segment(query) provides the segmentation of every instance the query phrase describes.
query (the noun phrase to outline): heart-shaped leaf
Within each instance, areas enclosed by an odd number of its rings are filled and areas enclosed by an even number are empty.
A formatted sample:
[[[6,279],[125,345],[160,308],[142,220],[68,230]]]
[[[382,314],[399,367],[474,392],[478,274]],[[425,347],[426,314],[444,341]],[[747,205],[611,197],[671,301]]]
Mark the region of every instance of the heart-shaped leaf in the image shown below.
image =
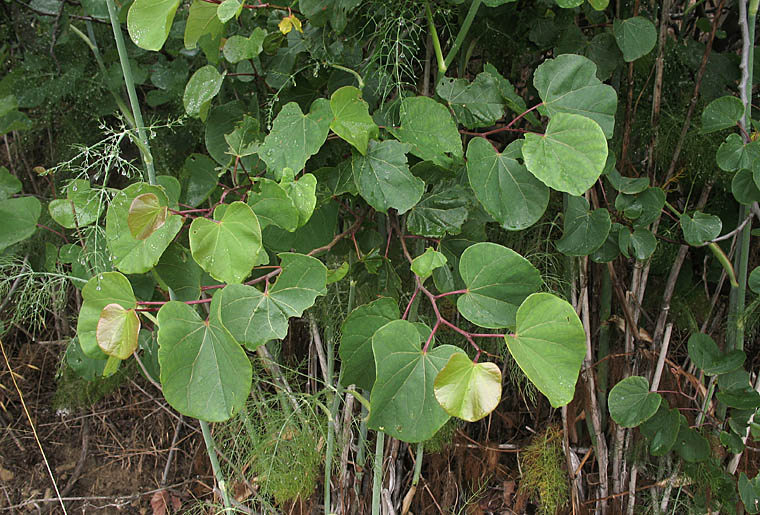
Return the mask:
[[[686,242],[693,246],[699,246],[716,238],[720,233],[722,229],[722,223],[720,218],[714,215],[710,215],[697,211],[691,216],[685,214],[681,215],[680,220],[681,226]]]
[[[82,289],[82,305],[79,313],[77,325],[77,333],[80,345],[85,355],[97,358],[102,358],[103,354],[98,343],[97,331],[102,312],[107,305],[116,304],[127,310],[133,310],[136,306],[136,300],[129,280],[119,272],[107,272],[91,278]]]
[[[613,420],[622,427],[630,428],[638,426],[652,417],[657,411],[662,401],[660,394],[649,391],[649,384],[646,378],[639,376],[632,376],[624,379],[613,387],[609,394],[608,403],[610,414]]]
[[[113,265],[125,274],[138,274],[147,272],[155,266],[163,253],[179,231],[184,221],[182,217],[177,215],[171,215],[167,216],[165,223],[142,241],[135,238],[128,227],[129,209],[134,199],[143,194],[150,193],[158,197],[161,205],[168,205],[168,200],[164,191],[161,187],[148,185],[147,183],[137,183],[129,186],[114,196],[106,214],[106,237],[109,248],[114,257]]]
[[[626,62],[631,62],[649,53],[655,47],[657,36],[657,32],[652,22],[645,18],[637,16],[624,20],[614,19],[613,30],[617,44],[621,51]]]
[[[689,356],[697,367],[701,368],[707,375],[718,375],[727,373],[739,369],[744,363],[746,356],[743,351],[735,349],[723,354],[715,342],[709,335],[702,333],[695,333],[690,336],[687,346]]]
[[[760,189],[755,182],[752,171],[745,169],[740,169],[733,177],[731,185],[731,190],[737,202],[746,205],[750,205],[754,202],[760,202]]]
[[[364,390],[371,390],[375,380],[375,368],[374,355],[372,349],[372,337],[375,331],[389,322],[400,318],[398,304],[393,298],[384,297],[369,303],[358,307],[348,315],[341,328],[341,340],[339,352],[341,360],[341,384],[346,387],[352,384]]]
[[[427,352],[421,350],[422,336],[415,325],[405,320],[395,320],[379,328],[371,338],[377,374],[370,398],[370,413],[367,422],[368,427],[385,433],[406,442],[420,442],[431,438],[450,418],[437,401],[434,392],[435,378],[454,353],[462,353],[462,349],[449,345],[438,346]]]
[[[733,172],[742,169],[748,169],[753,171],[757,175],[757,171],[760,170],[760,141],[751,141],[745,145],[741,136],[736,133],[731,133],[726,137],[725,141],[721,144],[716,153],[716,162],[721,169],[728,172]],[[757,176],[754,182],[758,183]]]
[[[702,133],[708,133],[728,128],[735,127],[737,123],[744,115],[744,107],[740,99],[734,96],[724,96],[714,100],[707,105],[702,113],[701,119],[702,123]]]
[[[496,408],[501,398],[501,384],[502,378],[500,369],[496,364],[488,362],[484,363],[473,363],[465,353],[455,353],[451,357],[445,367],[440,371],[435,380],[434,385],[436,399],[449,415],[471,422],[482,419]]]
[[[550,121],[543,136],[529,133],[525,135],[525,142],[521,148],[527,169],[549,187],[574,195],[581,195],[595,183],[605,166],[608,150],[606,138],[601,128],[595,121],[580,115],[564,113],[557,113]]]
[[[468,204],[467,195],[464,187],[452,184],[447,185],[437,185],[416,204],[407,214],[406,221],[407,229],[413,234],[427,237],[440,238],[448,234],[454,235],[459,233],[468,216]]]
[[[102,311],[96,329],[96,339],[99,347],[106,354],[122,360],[126,359],[137,349],[140,326],[139,318],[134,309],[126,309],[119,304],[113,303],[105,306]]]
[[[138,47],[148,50],[156,51],[160,50],[167,38],[177,9],[179,5],[180,0],[136,0],[130,7],[127,18],[127,26],[131,39]]]
[[[543,102],[543,107],[550,118],[559,113],[568,113],[584,116],[597,122],[608,140],[613,136],[614,126],[614,118],[617,107],[617,95],[614,88],[601,82],[597,77],[597,66],[588,58],[574,54],[564,54],[552,59],[547,59],[536,69],[533,82]]]
[[[258,152],[261,159],[266,163],[269,170],[273,172],[282,172],[285,168],[289,168],[295,172],[301,171],[310,157],[318,152],[326,140],[333,117],[329,101],[325,99],[318,99],[311,105],[311,109],[308,115],[304,115],[297,103],[291,102],[285,105],[274,120],[271,131],[265,138]]]
[[[447,260],[443,254],[431,248],[427,248],[423,254],[417,257],[411,262],[411,267],[412,272],[423,280],[423,281],[429,277],[435,269],[439,268],[445,265]]]
[[[135,197],[130,206],[128,213],[127,224],[133,237],[138,240],[144,240],[165,224],[169,208],[165,205],[161,205],[159,197],[153,193],[145,193]]]
[[[575,311],[569,303],[549,293],[533,293],[521,304],[516,316],[516,329],[514,335],[507,335],[505,339],[510,352],[517,363],[529,379],[549,400],[553,407],[560,407],[570,402],[573,398],[580,367],[586,354],[586,336],[581,323]]]
[[[458,158],[463,156],[461,137],[455,123],[446,107],[430,98],[422,96],[406,97],[401,103],[400,110],[400,127],[390,129],[392,134],[402,142],[411,145],[411,153],[423,160],[432,161],[436,164],[445,168],[449,167],[453,162],[453,158]]]
[[[333,93],[330,100],[330,104],[334,118],[330,125],[331,130],[354,147],[364,156],[367,151],[367,146],[370,139],[377,139],[379,135],[379,129],[368,112],[369,106],[362,98],[361,92],[358,88],[351,86],[344,86]]]
[[[209,40],[217,42],[224,31],[224,25],[219,19],[217,13],[218,9],[218,5],[214,3],[210,3],[203,0],[195,0],[191,3],[185,26],[184,41],[184,45],[186,49],[191,50],[195,49],[200,39],[204,36],[209,36]],[[147,3],[152,0],[146,0]]]
[[[401,215],[412,208],[421,198],[426,184],[420,179],[412,175],[408,167],[405,153],[408,149],[407,145],[391,140],[386,140],[379,143],[373,140],[369,144],[367,152],[365,156],[354,154],[352,164],[355,182],[360,194],[372,207],[381,212],[386,212],[390,208],[395,208]]]
[[[326,267],[316,258],[299,254],[285,253],[280,254],[282,270],[273,286],[263,292],[253,286],[239,285],[229,285],[213,297],[212,309],[221,313],[221,320],[234,338],[252,350],[270,340],[284,338],[287,334],[289,317],[301,317],[304,310],[312,306],[316,297],[326,294]]]
[[[164,305],[158,313],[159,328],[158,332],[160,376],[164,397],[174,409],[187,416],[211,422],[220,422],[228,419],[242,408],[250,392],[252,376],[251,363],[245,352],[219,321],[216,311],[208,320],[203,320],[192,307],[181,302],[171,301]]]
[[[285,189],[277,183],[268,179],[261,178],[257,182],[261,191],[249,193],[248,203],[259,220],[262,230],[267,226],[272,224],[290,232],[294,231],[298,228],[299,222],[299,213]]]
[[[757,474],[753,479],[749,479],[747,475],[741,471],[738,482],[738,488],[741,499],[747,513],[754,514],[760,513],[760,474]]]
[[[524,258],[512,250],[494,243],[482,242],[469,247],[462,253],[459,264],[460,273],[468,291],[457,299],[457,306],[461,314],[472,323],[488,328],[514,327],[518,307],[529,295],[537,291],[543,283],[539,271]]]
[[[477,198],[487,212],[507,230],[521,230],[531,226],[540,219],[547,207],[549,198],[549,189],[523,166],[517,159],[520,155],[520,144],[512,144],[502,153],[498,153],[488,141],[482,138],[474,138],[469,144],[467,150],[467,171],[470,184]]]
[[[261,262],[262,242],[258,219],[249,206],[243,202],[237,201],[227,205],[218,206],[214,213],[215,220],[196,218],[190,226],[189,238],[192,255],[196,262],[215,279],[229,284],[242,282],[250,273],[254,266]]]
[[[606,240],[611,228],[611,221],[608,209],[600,208],[590,212],[588,202],[585,198],[569,196],[565,214],[563,236],[557,243],[557,249],[565,255],[574,256],[585,256],[592,253],[603,245]]]
[[[296,180],[283,184],[288,196],[291,200],[295,209],[298,214],[298,227],[304,226],[309,220],[313,213],[317,203],[316,192],[317,181],[314,175],[310,174],[304,174]]]

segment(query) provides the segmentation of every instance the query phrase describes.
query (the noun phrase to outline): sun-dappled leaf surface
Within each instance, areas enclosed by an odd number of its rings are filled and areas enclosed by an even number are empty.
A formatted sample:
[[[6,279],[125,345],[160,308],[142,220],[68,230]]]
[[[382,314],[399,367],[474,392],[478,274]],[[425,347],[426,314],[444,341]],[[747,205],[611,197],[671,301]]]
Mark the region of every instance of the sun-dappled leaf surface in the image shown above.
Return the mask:
[[[449,415],[471,422],[479,420],[487,415],[496,408],[501,398],[501,384],[502,378],[500,368],[494,363],[489,362],[481,363],[474,363],[463,353],[454,353],[446,365],[438,374],[434,383],[435,394],[436,398],[443,408]]]

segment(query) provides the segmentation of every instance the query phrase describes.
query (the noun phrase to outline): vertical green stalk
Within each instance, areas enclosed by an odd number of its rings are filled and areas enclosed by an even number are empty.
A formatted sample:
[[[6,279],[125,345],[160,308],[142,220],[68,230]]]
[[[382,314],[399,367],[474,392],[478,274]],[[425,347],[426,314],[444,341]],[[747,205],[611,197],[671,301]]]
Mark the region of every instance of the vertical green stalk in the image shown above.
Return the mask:
[[[412,484],[413,487],[416,487],[419,482],[420,477],[421,473],[422,464],[424,453],[424,441],[417,444],[415,465]]]
[[[376,445],[374,461],[373,480],[372,503],[372,515],[380,515],[381,511],[381,500],[382,478],[383,466],[384,444],[384,433],[378,430],[376,440]]]
[[[745,307],[751,226],[745,226],[739,234],[739,244],[734,261],[734,267],[739,288],[732,288],[729,300],[729,306],[727,340],[730,349],[742,350],[744,345],[744,324],[743,315]],[[741,95],[745,110],[743,122],[744,129],[750,131],[751,105],[755,33],[755,21],[758,9],[759,0],[749,0],[749,7],[747,13],[747,38],[744,42],[742,60],[744,65]],[[750,206],[741,205],[739,215],[739,221],[746,219],[750,211]],[[740,0],[740,12],[745,5],[744,0]]]
[[[444,63],[445,68],[448,68],[453,61],[460,49],[471,27],[473,21],[482,2],[482,0],[473,0],[469,10],[453,44],[446,57]]]
[[[226,511],[230,511],[231,507],[226,485],[220,466],[218,459],[216,455],[215,444],[208,423],[204,421],[199,420],[204,440],[211,463],[212,467],[223,501]],[[107,1],[112,2],[112,0]]]
[[[114,2],[114,0],[106,0],[112,27],[122,68],[123,75],[137,130],[141,153],[145,166],[150,184],[156,184],[156,176],[152,154],[150,150],[149,141],[145,132],[144,123],[135,88],[132,74],[125,45]]]
[[[446,73],[447,67],[443,56],[439,38],[433,19],[433,15],[428,2],[425,3],[426,14],[432,41],[434,47],[438,68],[438,75],[442,75]]]

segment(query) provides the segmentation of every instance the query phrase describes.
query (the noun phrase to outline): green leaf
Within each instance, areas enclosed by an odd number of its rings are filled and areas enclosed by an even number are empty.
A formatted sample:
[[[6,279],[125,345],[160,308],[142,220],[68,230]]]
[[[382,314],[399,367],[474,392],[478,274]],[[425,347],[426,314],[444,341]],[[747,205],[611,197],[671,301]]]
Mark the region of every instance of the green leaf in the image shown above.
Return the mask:
[[[309,115],[304,115],[297,103],[291,102],[285,105],[274,120],[271,132],[266,137],[258,152],[261,159],[266,163],[269,170],[276,173],[282,172],[286,168],[291,168],[295,173],[303,169],[309,157],[317,153],[326,140],[333,117],[329,102],[325,99],[318,99],[313,103]]]
[[[463,154],[461,138],[455,123],[446,107],[430,98],[422,96],[405,98],[401,103],[400,110],[400,128],[390,128],[391,133],[401,142],[411,145],[411,153],[423,160],[429,160],[440,166],[447,168],[451,166],[454,158],[461,158]]]
[[[297,180],[284,184],[285,189],[295,208],[298,214],[298,227],[302,227],[308,222],[312,215],[316,206],[316,190],[317,182],[315,177],[311,174],[304,174]]]
[[[246,60],[253,59],[259,56],[263,50],[263,42],[267,34],[267,30],[257,27],[248,38],[238,35],[234,35],[227,39],[223,48],[223,53],[226,60],[231,63],[236,63]]]
[[[255,154],[263,138],[261,134],[258,120],[245,114],[242,121],[236,125],[233,131],[223,136],[229,147],[228,153],[234,158],[242,158]]]
[[[344,278],[347,274],[350,268],[348,262],[343,262],[340,266],[334,269],[328,269],[326,279],[326,284],[328,285],[333,283],[338,282]]]
[[[372,348],[372,337],[377,329],[394,320],[398,320],[400,316],[398,305],[394,298],[384,297],[354,309],[347,317],[341,327],[341,341],[339,351],[341,362],[341,384],[345,387],[355,384],[359,389],[371,390],[375,380],[375,363]]]
[[[158,330],[160,377],[164,397],[174,409],[187,416],[211,422],[226,421],[242,408],[250,392],[252,376],[251,364],[243,349],[220,323],[216,315],[204,321],[191,306],[177,301],[171,301],[164,305],[158,313],[159,330]]]
[[[737,202],[746,205],[750,205],[754,202],[760,202],[760,190],[755,182],[752,171],[745,169],[741,169],[733,177],[731,185],[731,190]]]
[[[385,213],[390,208],[395,208],[401,215],[412,208],[421,198],[425,188],[424,182],[420,179],[413,176],[409,170],[405,153],[409,149],[407,145],[391,140],[386,140],[379,143],[373,140],[369,144],[367,154],[363,156],[354,154],[352,162],[355,183],[362,197],[376,210]]]
[[[643,177],[638,178],[632,177],[623,177],[614,167],[605,175],[614,189],[623,194],[636,194],[645,191],[649,186],[649,177]]]
[[[108,305],[117,304],[127,310],[136,308],[136,300],[129,280],[119,272],[107,272],[91,278],[82,289],[82,305],[79,313],[77,325],[77,335],[84,355],[95,358],[102,358],[103,354],[99,346],[97,336],[97,330],[103,309]]]
[[[182,203],[186,204],[193,208],[197,207],[206,200],[211,193],[216,188],[218,181],[218,177],[215,169],[216,163],[208,157],[202,154],[193,153],[185,159],[184,165],[180,173],[180,178],[182,186]]]
[[[586,336],[581,323],[575,311],[569,303],[549,293],[533,293],[521,304],[516,315],[516,329],[514,335],[506,335],[505,339],[510,352],[517,363],[529,379],[549,400],[552,406],[556,408],[567,404],[572,400],[581,365],[586,354]]]
[[[755,293],[760,295],[760,266],[753,269],[749,275],[747,285],[751,291]]]
[[[743,169],[747,169],[752,170],[755,174],[760,168],[760,141],[752,141],[745,145],[741,136],[736,133],[731,133],[726,137],[725,141],[721,144],[716,153],[716,161],[719,167],[724,171],[731,172]],[[756,177],[755,182],[759,182]]]
[[[293,253],[280,254],[282,270],[273,286],[263,292],[252,286],[240,285],[229,285],[214,296],[212,303],[212,311],[219,312],[224,325],[236,339],[252,350],[270,340],[284,338],[288,331],[288,318],[293,317],[300,317],[304,311],[313,305],[317,297],[326,294],[326,279],[327,269],[320,261],[312,257]]]
[[[131,39],[138,47],[148,50],[156,51],[160,50],[167,38],[177,9],[179,5],[179,0],[135,0],[130,7],[127,18],[127,26]]]
[[[195,117],[199,117],[204,105],[211,101],[220,91],[224,76],[219,73],[215,67],[211,65],[207,65],[195,71],[191,77],[186,86],[183,98],[184,107],[188,116]]]
[[[683,460],[690,463],[700,462],[708,460],[712,454],[709,442],[695,430],[690,428],[684,417],[680,416],[681,424],[677,440],[674,449]]]
[[[702,123],[702,128],[701,133],[706,134],[728,128],[735,127],[744,114],[744,106],[739,98],[732,96],[724,96],[714,100],[707,105],[704,110],[701,117]]]
[[[642,228],[647,226],[658,218],[665,203],[666,197],[664,192],[661,188],[655,187],[650,187],[640,193],[633,195],[621,194],[616,197],[615,202],[615,207],[618,211],[623,212],[624,216],[633,221],[634,228]]]
[[[688,340],[688,353],[695,365],[701,369],[708,375],[718,375],[734,371],[740,368],[746,359],[745,353],[740,350],[733,350],[723,354],[715,342],[709,335],[701,333],[693,333]]]
[[[607,142],[602,130],[596,122],[580,115],[564,113],[557,113],[551,119],[543,136],[529,133],[525,135],[525,141],[522,147],[522,152],[527,169],[548,186],[557,190],[575,195],[581,195],[595,183],[604,168],[608,151]]]
[[[429,277],[435,269],[439,268],[445,265],[447,260],[443,254],[431,248],[427,248],[423,254],[412,260],[411,267],[412,272],[419,277],[423,281]]]
[[[52,218],[60,225],[68,229],[72,229],[84,227],[97,221],[100,216],[103,205],[100,195],[100,191],[91,189],[89,181],[82,179],[74,179],[65,186],[66,198],[52,200],[48,205],[48,210]]]
[[[525,101],[516,91],[511,82],[502,76],[493,65],[487,63],[484,67],[484,71],[496,78],[499,91],[507,107],[517,114],[524,114],[526,120],[534,126],[539,126],[540,122],[533,112],[527,112],[527,108]]]
[[[612,138],[614,129],[614,118],[617,106],[617,94],[611,86],[603,84],[597,77],[597,66],[588,58],[574,54],[564,54],[552,59],[548,59],[536,69],[533,82],[543,102],[543,108],[551,119],[559,112],[584,116],[593,120],[602,128],[605,138]]]
[[[249,195],[248,204],[256,215],[259,220],[262,230],[267,226],[271,224],[275,225],[287,231],[292,232],[298,228],[299,224],[299,213],[288,193],[284,188],[274,181],[262,178],[257,181],[261,190],[257,193],[253,192]]]
[[[583,197],[577,197],[569,196],[564,221],[563,235],[556,245],[558,250],[567,256],[585,256],[591,254],[602,246],[606,240],[611,228],[610,212],[602,207],[590,212],[588,201]]]
[[[562,8],[574,8],[579,6],[583,4],[584,0],[556,0],[558,6]]]
[[[222,34],[224,30],[224,25],[219,19],[217,15],[218,5],[201,0],[194,0],[190,7],[188,17],[186,23],[184,37],[184,45],[186,49],[191,50],[196,48],[200,39],[204,36],[208,35],[213,40],[219,38]]]
[[[501,386],[502,378],[500,368],[494,363],[474,363],[463,353],[455,353],[450,358],[447,364],[436,377],[434,384],[434,390],[436,398],[445,411],[450,415],[470,422],[474,422],[481,419],[490,413],[497,407],[501,397]]]
[[[602,11],[607,8],[609,4],[609,0],[588,0],[588,2],[594,9],[598,11]]]
[[[238,200],[228,205],[219,205],[214,212],[214,220],[203,218],[195,218],[190,227],[189,238],[192,255],[196,262],[215,279],[229,284],[242,282],[250,273],[254,266],[260,262],[259,254],[262,250],[261,231],[257,217],[248,205]]]
[[[4,201],[22,190],[22,185],[19,179],[10,173],[6,167],[0,165],[0,201]]]
[[[728,451],[732,453],[740,453],[744,451],[745,445],[741,438],[736,434],[731,432],[721,431],[719,438],[722,445],[727,448]]]
[[[436,86],[436,93],[445,100],[454,113],[458,122],[468,128],[472,129],[490,126],[503,117],[505,104],[499,89],[498,79],[490,74],[484,72],[477,75],[473,82],[463,79],[455,79],[447,77],[442,77]]]
[[[521,230],[531,226],[539,220],[545,211],[549,201],[549,189],[523,166],[517,159],[519,155],[519,145],[512,144],[502,153],[498,153],[486,139],[475,138],[469,142],[467,150],[467,172],[470,184],[478,200],[489,214],[506,230]]]
[[[138,240],[144,240],[165,224],[169,208],[165,205],[161,206],[160,199],[153,193],[145,193],[135,197],[130,206],[128,213],[127,224],[133,237]]]
[[[641,228],[636,228],[630,235],[630,247],[632,248],[634,257],[639,260],[644,260],[648,258],[653,254],[657,244],[657,240],[651,231]]]
[[[0,228],[0,251],[1,251],[13,244],[24,240],[30,237],[36,230],[41,211],[41,205],[39,200],[34,197],[21,197],[5,200],[0,203],[0,219],[4,220]]]
[[[666,402],[664,400],[660,405],[656,414],[640,425],[641,432],[649,441],[649,450],[651,455],[656,456],[663,456],[670,452],[675,444],[679,433],[680,423],[680,416],[677,408],[669,409]]]
[[[217,15],[219,19],[222,23],[226,23],[233,18],[239,16],[242,10],[243,6],[239,0],[225,0],[220,4],[218,6],[217,11]]]
[[[754,514],[760,513],[760,473],[750,480],[744,472],[740,472],[738,483],[738,488],[741,499],[747,513]]]
[[[494,243],[482,242],[470,246],[462,253],[459,264],[460,273],[468,291],[457,299],[457,306],[461,314],[469,321],[480,326],[493,329],[514,326],[519,305],[530,295],[538,290],[543,283],[539,272],[524,258],[512,250]]]
[[[138,335],[140,328],[140,322],[137,314],[134,309],[126,309],[116,302],[105,306],[102,311],[96,329],[96,339],[101,350],[107,355],[123,360],[128,358],[138,348]]]
[[[366,155],[369,139],[379,139],[379,130],[369,113],[369,106],[362,98],[361,92],[358,88],[351,86],[344,86],[333,93],[330,100],[330,104],[334,118],[329,126],[331,130],[358,150],[362,155]]]
[[[615,19],[613,25],[613,30],[617,44],[621,51],[626,62],[631,62],[647,54],[654,48],[657,38],[657,32],[652,22],[645,18],[636,16],[625,20]]]
[[[454,353],[463,353],[462,349],[449,345],[442,345],[425,352],[421,350],[422,336],[415,325],[405,320],[395,320],[379,328],[371,338],[377,376],[370,396],[370,412],[367,424],[369,428],[383,432],[405,442],[420,442],[430,439],[450,418],[437,401],[434,392],[435,378]]]
[[[716,394],[716,398],[722,403],[730,407],[742,410],[755,410],[760,408],[760,393],[759,393],[751,388],[747,388],[743,390],[734,390],[720,391]]]
[[[170,288],[175,295],[174,299],[185,302],[199,300],[201,291],[201,281],[203,272],[199,265],[193,260],[190,251],[174,241],[162,255],[154,270],[163,288]]]
[[[694,246],[699,246],[716,238],[720,233],[722,229],[722,223],[719,217],[697,211],[691,216],[683,213],[680,217],[680,223],[683,233],[685,239],[688,244]]]
[[[183,224],[183,217],[176,215],[169,215],[164,224],[144,240],[139,240],[133,237],[128,226],[129,209],[134,199],[142,194],[151,193],[157,196],[163,205],[168,205],[168,200],[162,188],[144,183],[137,183],[129,186],[114,196],[106,214],[106,237],[109,248],[114,257],[113,265],[122,272],[128,274],[140,274],[148,271],[155,266],[164,251],[178,233]]]
[[[646,378],[639,376],[631,376],[622,380],[612,388],[609,394],[608,404],[611,417],[620,427],[630,428],[638,426],[655,415],[662,401],[660,394],[649,391],[649,383]]]
[[[80,377],[86,381],[94,381],[103,376],[104,371],[108,358],[101,353],[99,358],[93,358],[84,354],[76,337],[71,340],[66,349],[64,359],[67,365]]]
[[[407,213],[406,226],[410,233],[417,235],[434,238],[440,238],[448,234],[454,235],[460,233],[462,226],[468,217],[467,200],[467,193],[463,187],[458,185],[436,185],[431,192],[426,195]]]

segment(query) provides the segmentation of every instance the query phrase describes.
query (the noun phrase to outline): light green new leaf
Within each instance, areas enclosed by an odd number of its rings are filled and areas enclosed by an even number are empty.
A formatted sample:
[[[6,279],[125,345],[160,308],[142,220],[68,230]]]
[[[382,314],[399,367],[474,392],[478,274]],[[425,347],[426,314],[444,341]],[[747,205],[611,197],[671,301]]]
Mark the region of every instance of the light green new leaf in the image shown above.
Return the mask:
[[[579,6],[583,4],[584,0],[556,0],[558,6],[562,7],[563,8],[574,8]]]
[[[24,240],[33,235],[37,228],[37,223],[41,213],[41,205],[39,200],[34,197],[21,197],[5,200],[0,203],[0,218],[3,222],[0,226],[0,251],[16,243]]]
[[[609,4],[609,0],[588,0],[588,2],[594,9],[598,11],[602,11],[607,8]]]
[[[606,138],[601,128],[595,121],[580,115],[564,113],[557,113],[551,119],[543,136],[529,133],[525,135],[525,142],[521,148],[527,169],[548,186],[557,190],[578,196],[582,194],[595,183],[605,166],[608,150]]]
[[[710,215],[697,211],[691,216],[685,214],[681,215],[680,222],[686,242],[693,246],[699,246],[718,237],[722,229],[722,222],[720,218],[714,215]]]
[[[463,353],[462,349],[449,345],[438,346],[425,353],[421,351],[422,336],[415,325],[405,320],[397,320],[388,323],[377,330],[371,339],[377,374],[370,396],[370,412],[367,424],[369,428],[380,431],[408,443],[424,441],[432,437],[450,418],[437,401],[434,392],[435,378],[454,353]]]
[[[0,166],[0,201],[4,201],[22,190],[22,185],[19,179],[9,172],[7,168],[3,166]]]
[[[611,417],[621,427],[630,428],[638,426],[655,415],[662,401],[660,394],[649,391],[649,383],[646,378],[639,376],[631,376],[622,380],[611,389],[608,399],[608,404]]]
[[[529,379],[549,400],[552,406],[556,408],[567,404],[572,400],[581,365],[586,354],[586,337],[581,323],[575,311],[569,303],[549,293],[533,293],[517,309],[515,335],[505,335],[506,343],[512,356]]]
[[[214,212],[214,220],[203,218],[195,218],[190,227],[189,238],[192,255],[196,262],[215,279],[229,284],[242,282],[250,273],[254,266],[259,263],[259,254],[262,250],[261,231],[257,217],[248,205],[239,201],[226,205],[219,205]]]
[[[290,168],[296,173],[302,170],[310,157],[318,152],[326,140],[333,117],[329,101],[325,99],[318,99],[312,103],[309,115],[304,115],[296,101],[285,105],[274,120],[271,132],[266,137],[258,152],[261,159],[266,163],[269,170],[280,174],[285,168]]]
[[[485,72],[476,75],[475,80],[471,82],[465,79],[455,79],[447,77],[442,77],[436,87],[436,93],[447,102],[453,111],[459,123],[471,129],[490,126],[503,117],[504,113],[505,103],[500,92],[498,79],[490,74]]]
[[[192,307],[181,302],[171,301],[164,305],[158,313],[159,328],[158,332],[160,377],[164,397],[174,409],[187,416],[210,422],[220,422],[228,419],[242,408],[250,392],[252,376],[251,362],[242,348],[214,316],[204,321]]]
[[[82,179],[74,179],[65,187],[66,198],[52,200],[47,207],[52,218],[60,225],[68,229],[72,229],[84,227],[97,221],[101,213],[103,205],[101,200],[99,191],[91,189],[89,181]]]
[[[226,60],[232,63],[237,63],[244,60],[256,58],[263,50],[263,43],[267,35],[267,31],[257,26],[248,38],[238,35],[234,35],[227,39],[223,48],[223,53]]]
[[[224,30],[224,25],[217,16],[218,4],[207,2],[203,0],[194,0],[190,7],[188,17],[186,21],[184,37],[184,47],[189,50],[195,49],[199,41],[204,35],[208,35],[213,39],[219,38],[222,34]]]
[[[161,205],[168,205],[168,200],[162,188],[158,186],[152,186],[145,183],[137,183],[129,186],[114,196],[106,214],[106,237],[109,248],[114,257],[114,266],[125,274],[140,274],[148,271],[155,266],[164,251],[178,233],[183,224],[183,217],[176,215],[168,215],[164,224],[145,239],[141,240],[134,238],[128,226],[129,209],[134,199],[140,195],[151,193],[159,197]]]
[[[353,154],[352,165],[355,182],[361,196],[376,210],[385,213],[390,208],[395,208],[401,215],[412,208],[421,198],[425,188],[425,183],[420,179],[412,175],[408,167],[405,152],[409,149],[407,145],[391,140],[386,140],[379,143],[373,140],[369,143],[367,155]]]
[[[174,241],[162,255],[158,263],[153,270],[163,290],[169,288],[175,295],[174,300],[185,301],[199,300],[201,291],[201,281],[203,274],[202,270],[192,257],[190,251]]]
[[[453,158],[460,158],[463,154],[461,138],[456,125],[450,113],[445,106],[428,97],[418,96],[405,98],[401,103],[400,110],[400,127],[390,129],[391,133],[401,142],[411,145],[411,153],[423,160],[428,160],[447,169],[453,162]]]
[[[85,355],[95,358],[103,358],[103,354],[98,343],[97,333],[99,321],[104,308],[109,305],[116,304],[127,310],[136,308],[136,300],[129,280],[119,272],[107,272],[91,278],[82,289],[82,305],[79,313],[77,325],[77,334],[81,348]]]
[[[223,324],[237,340],[245,344],[251,350],[271,340],[284,338],[287,334],[289,317],[301,317],[303,312],[314,304],[316,297],[326,294],[326,279],[327,269],[319,260],[302,254],[285,253],[280,254],[282,270],[273,286],[263,292],[253,286],[239,285],[229,285],[214,296],[212,303],[212,311],[218,310]]]
[[[226,23],[233,18],[239,15],[242,10],[243,6],[239,0],[225,0],[220,4],[218,6],[217,11],[217,15],[219,19],[222,23]]]
[[[539,220],[545,211],[549,201],[549,189],[523,166],[517,160],[519,149],[515,152],[510,150],[519,146],[512,143],[504,153],[498,153],[485,138],[475,138],[469,142],[467,150],[467,171],[470,184],[478,200],[489,214],[506,230],[521,230],[531,226]]]
[[[462,253],[459,264],[460,273],[468,291],[457,299],[457,306],[461,314],[469,321],[480,326],[492,329],[515,326],[518,307],[527,297],[538,290],[543,283],[539,271],[524,258],[512,250],[494,243],[482,242],[470,246]]]
[[[558,113],[566,113],[584,116],[598,123],[607,139],[613,137],[614,125],[614,118],[617,106],[617,94],[611,86],[603,84],[597,77],[597,67],[595,63],[584,56],[573,54],[564,54],[552,59],[548,59],[536,69],[533,82],[543,102],[543,107],[551,119]]]
[[[411,266],[411,271],[423,281],[429,277],[436,268],[439,268],[445,265],[447,261],[446,257],[441,253],[431,248],[427,248],[423,254],[413,259]]]
[[[145,240],[158,229],[164,225],[168,212],[168,207],[161,204],[159,197],[153,193],[144,193],[136,197],[132,202],[128,211],[127,225],[133,237],[138,240]]]
[[[702,133],[704,134],[728,128],[735,127],[737,123],[744,115],[744,107],[740,99],[734,96],[724,96],[714,100],[707,105],[702,113],[701,119],[702,123]]]
[[[567,256],[585,256],[591,254],[602,246],[606,240],[611,228],[611,220],[608,210],[600,208],[590,212],[588,201],[583,197],[577,197],[569,196],[564,222],[563,235],[556,245],[558,250]]]
[[[96,340],[101,350],[107,355],[123,360],[128,358],[137,349],[140,326],[139,318],[134,309],[126,309],[119,304],[113,303],[105,306],[102,311],[96,329]]]
[[[362,98],[361,92],[358,88],[351,86],[344,86],[333,93],[330,100],[330,104],[334,118],[330,125],[330,129],[336,134],[356,148],[362,155],[366,155],[369,139],[377,139],[379,135],[379,129],[368,112],[369,106]]]
[[[183,98],[184,107],[187,114],[192,117],[196,117],[200,116],[203,106],[215,97],[220,90],[224,78],[213,65],[206,65],[195,72],[189,80],[186,86]]]
[[[454,353],[446,365],[438,374],[434,383],[434,390],[436,398],[445,411],[450,415],[470,422],[474,422],[483,418],[496,408],[501,398],[501,386],[502,378],[500,368],[494,363],[473,363],[465,353]]]
[[[298,228],[299,224],[299,213],[288,193],[284,188],[274,181],[262,178],[257,181],[261,191],[249,193],[248,204],[258,218],[262,229],[271,224],[275,225],[287,231],[292,232]]]
[[[466,192],[462,186],[457,185],[439,186],[438,184],[407,213],[406,226],[410,233],[421,236],[436,238],[440,238],[448,234],[454,235],[459,233],[468,216],[468,204]]]
[[[375,380],[375,363],[372,348],[372,337],[377,329],[392,321],[400,318],[399,306],[393,298],[383,297],[367,304],[357,307],[346,318],[341,327],[341,341],[339,351],[341,362],[341,384],[345,387],[355,384],[359,389],[371,390]]]
[[[622,52],[626,62],[631,62],[647,54],[654,48],[657,38],[657,32],[652,22],[645,18],[636,16],[625,20],[615,19],[613,25],[613,30],[617,44]]]
[[[157,51],[161,49],[168,36],[176,11],[179,5],[179,0],[136,0],[130,7],[127,18],[127,26],[131,39],[138,47],[148,50]]]

